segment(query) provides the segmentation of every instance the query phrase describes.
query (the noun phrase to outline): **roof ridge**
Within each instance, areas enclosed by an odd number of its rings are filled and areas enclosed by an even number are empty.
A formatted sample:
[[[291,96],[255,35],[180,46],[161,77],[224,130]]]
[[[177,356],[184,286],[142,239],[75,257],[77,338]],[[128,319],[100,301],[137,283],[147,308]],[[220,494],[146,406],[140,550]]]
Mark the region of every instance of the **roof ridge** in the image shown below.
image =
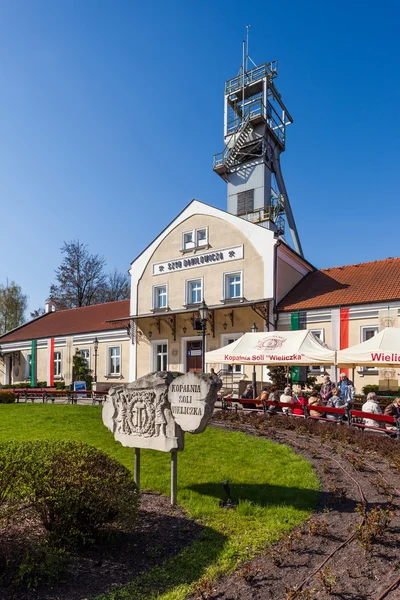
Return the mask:
[[[329,271],[335,269],[341,269],[350,267],[367,265],[381,262],[391,261],[395,261],[400,260],[400,257],[388,257],[384,259],[373,260],[375,261],[369,261],[357,263],[348,264],[344,265],[340,265],[319,269],[319,271],[324,272]]]
[[[51,312],[53,313],[57,313],[64,312],[72,310],[77,310],[93,308],[95,307],[107,305],[120,303],[125,302],[129,302],[129,297],[128,299],[115,301],[96,303],[98,304],[93,304],[85,306],[68,308],[64,309],[58,309],[54,311]]]

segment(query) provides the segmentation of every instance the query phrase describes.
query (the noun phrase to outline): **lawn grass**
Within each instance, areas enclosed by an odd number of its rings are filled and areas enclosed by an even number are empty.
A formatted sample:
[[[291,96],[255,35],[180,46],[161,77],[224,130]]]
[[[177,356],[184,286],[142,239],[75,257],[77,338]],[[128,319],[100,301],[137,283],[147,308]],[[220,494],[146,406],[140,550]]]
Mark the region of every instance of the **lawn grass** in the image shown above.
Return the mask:
[[[250,558],[258,551],[306,519],[317,503],[319,483],[311,465],[288,448],[265,439],[252,437],[239,432],[228,432],[209,427],[202,435],[185,435],[185,451],[178,454],[178,502],[190,517],[199,521],[203,527],[202,534],[177,557],[170,560],[162,567],[151,570],[123,589],[101,596],[101,600],[126,600],[159,598],[165,600],[181,600],[191,591],[191,585],[201,577],[211,578],[233,571],[241,560]],[[62,405],[16,404],[12,405],[0,405],[0,441],[44,439],[79,440],[102,449],[132,470],[133,466],[133,449],[123,448],[103,425],[100,407]],[[170,478],[170,456],[166,452],[142,451],[141,485],[143,489],[169,494]],[[229,479],[233,499],[239,502],[235,510],[225,510],[219,507],[220,500],[226,498],[220,481]]]

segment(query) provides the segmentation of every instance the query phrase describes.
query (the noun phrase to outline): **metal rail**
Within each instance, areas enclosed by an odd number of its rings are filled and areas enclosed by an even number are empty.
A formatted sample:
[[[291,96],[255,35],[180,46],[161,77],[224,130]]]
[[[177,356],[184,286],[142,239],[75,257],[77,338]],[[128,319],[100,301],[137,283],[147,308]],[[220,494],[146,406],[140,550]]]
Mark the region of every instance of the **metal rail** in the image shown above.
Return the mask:
[[[268,63],[264,63],[247,72],[227,81],[225,84],[225,94],[232,94],[241,90],[245,86],[252,84],[268,76],[272,79],[278,75],[278,62],[275,60]]]

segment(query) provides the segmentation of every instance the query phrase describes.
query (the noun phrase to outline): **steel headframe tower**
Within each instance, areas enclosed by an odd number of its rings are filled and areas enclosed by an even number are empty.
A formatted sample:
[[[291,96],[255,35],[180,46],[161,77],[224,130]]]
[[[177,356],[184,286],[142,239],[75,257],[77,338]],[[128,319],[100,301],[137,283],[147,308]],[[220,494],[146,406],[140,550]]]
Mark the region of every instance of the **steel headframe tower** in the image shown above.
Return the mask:
[[[302,249],[280,166],[280,155],[285,150],[286,128],[293,120],[282,101],[281,97],[275,86],[274,81],[278,74],[277,61],[255,65],[248,55],[248,43],[243,42],[243,61],[239,75],[225,82],[224,119],[224,135],[225,147],[223,152],[214,156],[214,171],[228,183],[228,212],[273,230],[278,237],[283,236],[286,218],[296,251],[303,257]],[[248,70],[249,59],[254,67]]]

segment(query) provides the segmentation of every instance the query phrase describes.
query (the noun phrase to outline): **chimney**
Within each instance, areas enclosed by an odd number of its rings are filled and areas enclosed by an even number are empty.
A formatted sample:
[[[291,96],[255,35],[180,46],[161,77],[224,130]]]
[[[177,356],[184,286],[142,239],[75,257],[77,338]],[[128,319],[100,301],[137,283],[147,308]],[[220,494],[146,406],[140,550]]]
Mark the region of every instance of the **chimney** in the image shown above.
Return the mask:
[[[54,312],[57,310],[57,306],[56,303],[53,298],[52,299],[51,297],[47,299],[45,305],[45,313]]]

